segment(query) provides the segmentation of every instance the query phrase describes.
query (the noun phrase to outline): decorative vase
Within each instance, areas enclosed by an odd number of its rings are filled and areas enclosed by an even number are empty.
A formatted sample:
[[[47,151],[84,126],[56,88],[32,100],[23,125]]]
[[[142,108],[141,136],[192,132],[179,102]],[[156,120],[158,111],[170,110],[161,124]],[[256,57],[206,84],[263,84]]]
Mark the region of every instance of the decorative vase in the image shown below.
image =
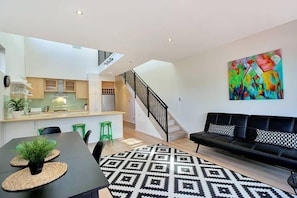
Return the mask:
[[[40,174],[38,173],[42,172],[42,170],[44,163],[44,158],[42,161],[38,162],[33,162],[29,161],[28,165],[31,173],[33,175]]]

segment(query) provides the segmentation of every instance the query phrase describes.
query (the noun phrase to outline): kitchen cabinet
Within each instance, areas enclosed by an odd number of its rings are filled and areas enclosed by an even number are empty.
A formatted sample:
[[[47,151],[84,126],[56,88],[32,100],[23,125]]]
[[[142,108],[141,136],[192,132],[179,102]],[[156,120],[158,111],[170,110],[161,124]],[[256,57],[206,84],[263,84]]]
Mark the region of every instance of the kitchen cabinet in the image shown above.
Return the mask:
[[[76,98],[81,99],[87,99],[89,94],[88,91],[88,81],[84,81],[78,80],[76,82]]]
[[[76,85],[75,80],[64,80],[64,92],[75,92],[76,90]]]
[[[28,98],[35,99],[43,99],[44,97],[44,79],[42,78],[27,77],[28,84],[29,83],[30,83],[33,89],[31,91],[33,96],[29,96]]]
[[[114,89],[114,84],[116,84],[112,81],[102,81],[102,88],[109,88]]]
[[[108,81],[102,81],[102,95],[115,95],[115,93],[114,82]]]
[[[57,79],[44,79],[44,91],[47,92],[57,92],[58,90],[58,83]]]

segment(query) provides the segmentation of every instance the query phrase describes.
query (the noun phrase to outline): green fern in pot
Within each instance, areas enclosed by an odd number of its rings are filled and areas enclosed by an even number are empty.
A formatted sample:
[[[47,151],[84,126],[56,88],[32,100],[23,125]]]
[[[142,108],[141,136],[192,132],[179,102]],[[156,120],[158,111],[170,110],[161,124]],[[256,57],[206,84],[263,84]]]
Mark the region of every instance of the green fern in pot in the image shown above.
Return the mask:
[[[48,140],[46,136],[40,136],[31,141],[23,142],[17,145],[16,150],[17,153],[19,158],[24,159],[29,161],[28,165],[32,174],[37,174],[41,172],[43,166],[44,160],[52,151],[56,146],[56,142],[53,140]],[[35,169],[37,168],[37,170],[33,170]],[[37,166],[39,167],[35,167],[36,166]]]

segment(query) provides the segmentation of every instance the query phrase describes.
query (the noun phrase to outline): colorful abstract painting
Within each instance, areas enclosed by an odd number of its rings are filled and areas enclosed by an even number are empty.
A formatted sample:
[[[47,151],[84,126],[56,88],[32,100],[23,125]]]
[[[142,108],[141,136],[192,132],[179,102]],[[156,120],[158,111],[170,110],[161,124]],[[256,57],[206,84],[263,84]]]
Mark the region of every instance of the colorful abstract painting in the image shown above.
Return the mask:
[[[283,99],[284,95],[283,86],[282,57],[280,48],[276,50],[240,59],[228,62],[229,88],[229,96],[230,100],[249,100],[272,99]]]

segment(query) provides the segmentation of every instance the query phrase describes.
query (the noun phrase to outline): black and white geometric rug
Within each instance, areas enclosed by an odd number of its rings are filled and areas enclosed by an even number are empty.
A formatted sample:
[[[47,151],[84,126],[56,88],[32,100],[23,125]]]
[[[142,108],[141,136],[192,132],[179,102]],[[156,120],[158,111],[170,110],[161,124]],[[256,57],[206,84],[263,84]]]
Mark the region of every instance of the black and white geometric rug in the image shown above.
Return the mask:
[[[129,198],[138,198],[151,197],[166,198],[213,197],[232,197],[236,198],[259,197],[283,198],[295,196],[281,190],[255,180],[202,159],[196,157],[189,154],[166,145],[160,144],[115,154],[108,156],[102,157],[100,164],[103,172],[110,183],[109,189],[114,197]]]

